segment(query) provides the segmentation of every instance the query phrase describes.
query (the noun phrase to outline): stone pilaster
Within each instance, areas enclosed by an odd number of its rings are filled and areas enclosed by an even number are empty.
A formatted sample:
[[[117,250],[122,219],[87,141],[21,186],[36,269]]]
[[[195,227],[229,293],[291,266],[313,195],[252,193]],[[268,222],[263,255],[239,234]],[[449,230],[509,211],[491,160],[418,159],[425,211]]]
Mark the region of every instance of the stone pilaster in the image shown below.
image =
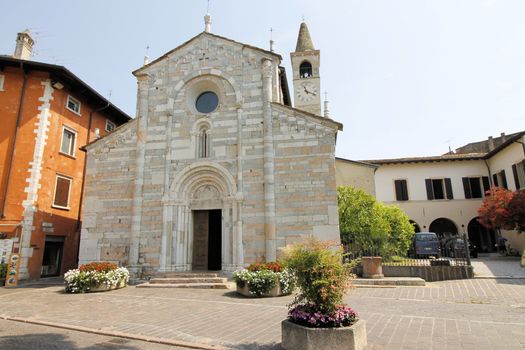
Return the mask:
[[[130,270],[133,273],[140,273],[140,240],[142,208],[142,193],[144,181],[144,175],[145,153],[147,137],[148,111],[148,100],[149,78],[147,75],[137,77],[138,81],[137,112],[138,123],[137,127],[136,164],[136,171],[134,184],[132,208],[131,237],[129,258]]]
[[[265,218],[264,224],[265,240],[265,255],[266,261],[272,261],[276,259],[276,241],[275,218],[275,191],[274,168],[274,157],[272,115],[272,109],[271,105],[272,99],[272,60],[264,58],[262,62],[263,88],[263,159],[264,188]]]

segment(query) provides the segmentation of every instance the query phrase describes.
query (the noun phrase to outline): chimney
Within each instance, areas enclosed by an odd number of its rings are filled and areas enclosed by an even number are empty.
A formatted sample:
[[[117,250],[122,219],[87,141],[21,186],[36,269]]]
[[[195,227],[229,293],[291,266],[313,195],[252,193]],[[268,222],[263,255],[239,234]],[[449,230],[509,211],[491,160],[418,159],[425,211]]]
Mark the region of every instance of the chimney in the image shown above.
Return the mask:
[[[495,148],[494,145],[494,141],[492,136],[489,136],[488,139],[488,146],[489,152],[493,150]]]
[[[32,57],[32,49],[34,44],[34,40],[32,38],[28,29],[17,34],[16,46],[14,54],[14,58],[26,60],[30,60]]]
[[[500,136],[501,138],[501,143],[504,143],[506,140],[506,136],[504,132],[502,132]]]

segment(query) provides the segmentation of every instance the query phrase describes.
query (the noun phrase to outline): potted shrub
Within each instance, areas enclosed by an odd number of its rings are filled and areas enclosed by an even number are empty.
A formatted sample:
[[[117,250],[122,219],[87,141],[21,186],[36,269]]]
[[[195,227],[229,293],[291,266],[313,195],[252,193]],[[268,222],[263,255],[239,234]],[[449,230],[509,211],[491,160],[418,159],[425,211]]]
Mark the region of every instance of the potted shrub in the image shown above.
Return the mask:
[[[252,297],[271,297],[291,294],[295,286],[293,275],[279,262],[270,262],[268,263],[256,263],[249,266],[245,269],[238,270],[233,273],[233,278],[236,283],[237,288],[237,292],[245,296]]]
[[[289,307],[288,318],[282,322],[282,347],[287,350],[364,349],[367,343],[366,329],[364,321],[359,319],[357,313],[342,302],[345,293],[351,285],[351,281],[355,277],[350,273],[352,266],[342,263],[343,251],[341,246],[335,247],[328,242],[322,242],[316,239],[310,239],[304,243],[295,245],[284,249],[286,267],[291,269],[296,277],[297,285],[299,291],[294,300]]]
[[[3,286],[5,285],[5,281],[7,273],[8,264],[2,264],[4,263],[0,264],[0,285]]]
[[[79,293],[105,291],[121,288],[126,286],[129,280],[129,271],[123,267],[118,267],[115,263],[107,262],[94,262],[82,265],[77,269],[69,270],[64,276],[66,293]]]

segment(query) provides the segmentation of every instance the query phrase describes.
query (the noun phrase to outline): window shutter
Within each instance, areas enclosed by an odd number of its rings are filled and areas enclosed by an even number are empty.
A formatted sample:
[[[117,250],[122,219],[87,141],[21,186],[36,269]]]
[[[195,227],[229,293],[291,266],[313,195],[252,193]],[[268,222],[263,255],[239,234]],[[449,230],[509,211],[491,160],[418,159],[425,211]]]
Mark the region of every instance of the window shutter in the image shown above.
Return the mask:
[[[470,184],[469,178],[467,177],[463,177],[462,179],[464,190],[465,198],[468,199],[472,198]]]
[[[513,174],[516,188],[516,190],[520,189],[520,184],[518,174],[517,164],[513,164],[512,167]]]
[[[425,179],[426,188],[427,194],[427,199],[429,200],[433,200],[434,198],[433,194],[432,183],[431,179]]]
[[[54,205],[60,206],[63,207],[68,207],[69,201],[68,199],[69,195],[70,180],[65,178],[59,177],[57,177],[56,188],[55,194]]]
[[[505,187],[503,188],[508,189],[508,186],[506,178],[505,170],[502,170],[500,173],[502,181],[502,187]]]
[[[453,199],[453,194],[452,190],[451,179],[449,178],[445,178],[445,186],[447,199]]]
[[[403,200],[402,195],[402,186],[401,181],[403,180],[395,180],[395,187],[396,199],[397,201],[401,201]]]
[[[407,181],[408,180],[401,180],[402,188],[402,192],[403,200],[407,201],[408,200],[409,200],[408,194]]]
[[[482,179],[483,184],[483,188],[485,192],[490,190],[490,188],[489,177],[487,176],[483,176]]]
[[[498,181],[497,175],[495,174],[493,174],[493,179],[494,187],[498,187],[499,186]]]

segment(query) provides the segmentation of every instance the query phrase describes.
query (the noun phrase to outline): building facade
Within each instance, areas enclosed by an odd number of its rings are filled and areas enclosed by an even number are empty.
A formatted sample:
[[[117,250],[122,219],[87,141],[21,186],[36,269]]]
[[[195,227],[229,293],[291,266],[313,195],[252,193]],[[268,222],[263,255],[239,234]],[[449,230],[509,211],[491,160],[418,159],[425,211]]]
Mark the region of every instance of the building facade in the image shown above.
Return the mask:
[[[407,213],[414,223],[417,231],[432,231],[440,235],[459,234],[468,234],[470,240],[474,242],[480,252],[494,252],[497,236],[501,234],[508,239],[510,246],[522,252],[525,247],[525,236],[513,231],[495,232],[484,228],[477,222],[477,211],[485,197],[485,192],[494,186],[504,187],[512,191],[525,188],[525,131],[513,134],[470,144],[457,149],[455,153],[446,154],[442,156],[373,160],[367,161],[379,165],[375,175],[376,198],[388,204],[396,204]]]
[[[27,31],[18,34],[15,56],[0,56],[0,115],[2,123],[0,130],[0,231],[4,257],[12,251],[21,253],[20,275],[22,279],[58,275],[77,265],[77,258],[81,217],[81,201],[83,194],[85,155],[79,148],[98,136],[103,136],[130,118],[64,67],[31,61],[31,53],[34,42]]]
[[[130,267],[134,273],[153,273],[158,271],[213,270],[231,271],[250,263],[275,260],[279,254],[279,248],[311,236],[326,240],[339,240],[335,171],[335,136],[343,125],[319,115],[320,107],[319,51],[314,49],[306,24],[302,23],[296,50],[292,55],[295,100],[301,100],[300,109],[291,106],[285,70],[280,64],[283,57],[274,53],[210,33],[210,19],[207,15],[205,31],[133,73],[138,79],[137,118],[110,135],[87,146],[88,158],[86,192],[80,251],[80,261],[109,260]]]

